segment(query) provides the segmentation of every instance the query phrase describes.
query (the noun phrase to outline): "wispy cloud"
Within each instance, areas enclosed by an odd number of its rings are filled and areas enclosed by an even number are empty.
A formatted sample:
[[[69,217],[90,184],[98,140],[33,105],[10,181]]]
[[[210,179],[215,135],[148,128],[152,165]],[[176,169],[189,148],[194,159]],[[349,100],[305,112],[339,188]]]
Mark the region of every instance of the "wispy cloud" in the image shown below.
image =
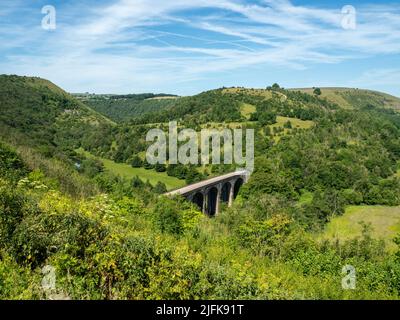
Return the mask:
[[[96,7],[85,7],[61,4],[56,5],[58,16],[58,29],[51,33],[41,29],[38,15],[22,25],[14,11],[18,8],[23,8],[21,2],[0,8],[0,16],[8,17],[7,22],[0,22],[0,39],[4,44],[0,50],[0,72],[32,74],[49,78],[71,90],[93,90],[105,92],[130,92],[163,88],[166,82],[183,83],[212,77],[216,74],[251,67],[281,66],[290,69],[306,69],[312,64],[339,64],[345,61],[383,55],[400,53],[400,9],[386,4],[357,6],[358,25],[354,31],[341,29],[342,8],[330,9],[312,6],[298,6],[287,0],[268,0],[252,3],[241,0],[151,0],[117,0],[97,3]]]

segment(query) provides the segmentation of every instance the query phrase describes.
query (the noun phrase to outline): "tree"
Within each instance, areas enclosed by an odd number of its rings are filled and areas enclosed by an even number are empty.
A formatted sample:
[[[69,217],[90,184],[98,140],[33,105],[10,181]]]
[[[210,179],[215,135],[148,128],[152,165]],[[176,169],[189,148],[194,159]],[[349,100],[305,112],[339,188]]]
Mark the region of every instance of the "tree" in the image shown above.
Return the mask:
[[[276,123],[276,114],[271,112],[265,111],[267,112],[263,112],[258,116],[258,120],[260,124],[260,125],[264,126],[274,124]]]
[[[131,183],[132,187],[137,188],[143,187],[144,186],[144,182],[137,176],[136,176],[132,179]]]
[[[176,176],[176,174],[175,170],[177,166],[178,165],[173,164],[169,164],[171,165],[168,165],[167,170],[167,175],[170,176]]]
[[[320,96],[322,93],[320,88],[315,88],[313,92],[315,94],[313,95]]]
[[[154,192],[158,194],[162,194],[168,191],[167,190],[167,189],[165,184],[159,181],[158,181],[153,190]]]
[[[292,129],[292,126],[291,121],[287,121],[284,125],[284,128],[291,129]]]
[[[161,164],[157,163],[154,168],[155,168],[155,171],[158,172],[165,172],[166,170],[166,166],[163,164]]]
[[[143,162],[143,167],[147,170],[154,169],[155,166],[151,164],[146,160]]]
[[[183,227],[179,212],[180,212],[180,209],[174,201],[167,199],[164,200],[166,201],[158,202],[154,210],[154,223],[160,231],[164,233],[168,233],[176,235],[180,235],[183,231]]]
[[[194,166],[189,166],[188,171],[186,175],[186,182],[189,184],[197,182],[201,180],[202,179],[202,175],[197,170]]]
[[[82,169],[85,173],[87,175],[92,178],[96,176],[98,174],[104,171],[104,166],[102,162],[96,159],[93,159],[89,158],[84,160],[83,160],[81,164],[81,171]]]
[[[142,166],[143,164],[143,162],[140,157],[136,155],[137,156],[134,156],[131,162],[131,166],[135,168],[138,168]]]

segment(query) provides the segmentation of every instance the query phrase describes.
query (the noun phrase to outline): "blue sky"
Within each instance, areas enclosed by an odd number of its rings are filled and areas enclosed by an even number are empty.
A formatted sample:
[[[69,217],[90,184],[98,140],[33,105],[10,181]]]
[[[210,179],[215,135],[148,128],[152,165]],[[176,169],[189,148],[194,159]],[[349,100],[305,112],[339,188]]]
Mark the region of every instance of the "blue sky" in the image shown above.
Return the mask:
[[[355,1],[223,0],[123,0],[54,1],[0,0],[0,73],[39,76],[50,80],[70,92],[121,93],[160,92],[187,95],[224,86],[265,87],[275,82],[287,87],[340,86],[374,89],[400,96],[400,1]],[[56,10],[56,30],[46,30],[41,27],[43,15],[41,11],[44,5],[52,5]],[[342,23],[347,16],[341,12],[344,5],[352,5],[356,10],[356,29],[343,28]]]

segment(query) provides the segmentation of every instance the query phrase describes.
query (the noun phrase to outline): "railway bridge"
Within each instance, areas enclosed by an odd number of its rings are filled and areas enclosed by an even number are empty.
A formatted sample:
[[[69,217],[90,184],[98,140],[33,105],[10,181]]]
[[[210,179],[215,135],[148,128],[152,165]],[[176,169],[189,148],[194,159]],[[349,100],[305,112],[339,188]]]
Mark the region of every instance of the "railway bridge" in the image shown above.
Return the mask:
[[[239,170],[234,172],[212,178],[193,184],[184,187],[167,193],[164,195],[171,196],[180,195],[184,197],[188,200],[194,203],[201,209],[203,213],[213,216],[219,213],[220,202],[224,202],[231,206],[239,191],[242,185],[248,181],[249,173],[247,170]]]

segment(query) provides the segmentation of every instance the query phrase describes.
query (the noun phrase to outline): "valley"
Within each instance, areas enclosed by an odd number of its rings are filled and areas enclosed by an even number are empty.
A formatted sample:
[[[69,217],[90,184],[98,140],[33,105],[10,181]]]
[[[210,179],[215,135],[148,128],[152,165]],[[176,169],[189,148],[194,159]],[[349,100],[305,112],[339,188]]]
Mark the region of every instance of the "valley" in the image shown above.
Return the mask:
[[[241,88],[221,88],[189,96],[177,96],[165,94],[138,94],[118,95],[70,94],[49,81],[39,78],[0,75],[0,298],[5,299],[43,299],[47,297],[40,285],[41,269],[49,264],[57,269],[57,294],[76,299],[399,299],[400,257],[399,245],[400,225],[400,185],[399,172],[400,150],[400,116],[398,109],[400,99],[375,91],[333,88],[285,89],[276,84],[263,89]],[[231,164],[219,165],[148,163],[145,156],[151,143],[145,140],[148,130],[156,128],[168,133],[169,121],[177,121],[179,129],[189,128],[198,133],[203,129],[254,129],[254,171],[247,183],[237,190],[231,207],[221,201],[218,213],[212,218],[202,213],[198,206],[180,196],[163,196],[168,191],[235,171],[238,166]],[[356,290],[341,289],[342,266],[351,263],[359,273]]]

